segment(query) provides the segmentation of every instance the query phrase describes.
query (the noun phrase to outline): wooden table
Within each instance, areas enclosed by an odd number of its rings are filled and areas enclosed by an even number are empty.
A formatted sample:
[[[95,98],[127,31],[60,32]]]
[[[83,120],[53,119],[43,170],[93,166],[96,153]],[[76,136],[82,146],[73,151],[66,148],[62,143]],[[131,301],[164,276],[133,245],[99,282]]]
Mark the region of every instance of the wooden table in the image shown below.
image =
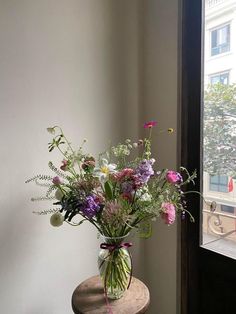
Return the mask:
[[[108,309],[105,298],[103,286],[99,276],[95,276],[86,280],[79,285],[74,291],[72,297],[72,307],[75,314],[108,314]],[[139,280],[133,277],[131,283],[130,288],[127,290],[122,298],[117,300],[109,300],[109,304],[112,310],[112,314],[139,314],[146,313],[150,302],[150,296],[149,291],[145,284]]]

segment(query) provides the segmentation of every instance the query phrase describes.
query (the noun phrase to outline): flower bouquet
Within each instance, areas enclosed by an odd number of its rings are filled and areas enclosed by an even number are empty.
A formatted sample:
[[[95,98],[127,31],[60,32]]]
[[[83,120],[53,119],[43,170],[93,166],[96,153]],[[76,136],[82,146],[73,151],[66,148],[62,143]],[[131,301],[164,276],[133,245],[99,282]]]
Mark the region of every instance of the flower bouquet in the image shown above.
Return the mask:
[[[113,299],[120,298],[129,286],[132,273],[132,261],[128,249],[132,244],[125,239],[132,230],[138,232],[139,236],[147,238],[151,236],[151,223],[159,217],[168,225],[174,224],[177,214],[185,215],[186,210],[185,205],[183,186],[194,180],[196,173],[190,175],[184,167],[180,169],[181,173],[166,169],[157,172],[154,167],[155,161],[151,153],[152,129],[156,124],[155,120],[144,124],[144,128],[148,130],[148,136],[133,143],[128,139],[123,143],[111,147],[105,152],[100,154],[98,158],[84,152],[85,139],[77,151],[73,148],[60,127],[56,126],[46,129],[53,135],[48,147],[50,152],[57,148],[63,156],[62,164],[57,168],[50,160],[49,167],[54,175],[37,175],[25,182],[34,182],[39,185],[47,187],[45,195],[31,200],[54,199],[54,208],[37,212],[38,215],[51,214],[50,223],[56,227],[66,223],[74,226],[78,226],[85,222],[89,222],[93,224],[103,238],[98,258],[98,265],[106,296]],[[169,128],[166,133],[172,133],[173,129]],[[131,159],[131,155],[136,156]]]

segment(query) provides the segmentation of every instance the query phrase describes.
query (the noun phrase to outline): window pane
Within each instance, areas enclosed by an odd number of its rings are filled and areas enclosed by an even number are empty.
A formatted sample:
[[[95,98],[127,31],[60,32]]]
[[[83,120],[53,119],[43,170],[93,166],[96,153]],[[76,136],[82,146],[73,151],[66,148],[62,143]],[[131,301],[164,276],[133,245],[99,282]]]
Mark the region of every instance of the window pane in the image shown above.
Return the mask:
[[[217,27],[217,29],[211,31],[211,54],[212,56],[226,52],[230,50],[230,25],[228,24],[226,25]]]
[[[226,205],[221,205],[221,211],[226,212],[233,214],[234,212],[234,207]]]
[[[220,83],[226,85],[228,85],[229,81],[229,72],[224,72],[226,73],[220,73],[213,75],[210,76],[210,84],[215,84]]]
[[[213,30],[215,31],[212,31],[211,36],[212,44],[212,48],[216,47],[217,45],[217,30]]]
[[[236,258],[236,158],[236,49],[230,51],[231,46],[236,48],[236,0],[205,0],[205,20],[204,45],[205,49],[204,54],[204,85],[203,118],[203,191],[204,199],[202,213],[202,241],[201,245],[205,248]],[[223,54],[229,50],[231,54]],[[212,56],[218,56],[213,59]]]

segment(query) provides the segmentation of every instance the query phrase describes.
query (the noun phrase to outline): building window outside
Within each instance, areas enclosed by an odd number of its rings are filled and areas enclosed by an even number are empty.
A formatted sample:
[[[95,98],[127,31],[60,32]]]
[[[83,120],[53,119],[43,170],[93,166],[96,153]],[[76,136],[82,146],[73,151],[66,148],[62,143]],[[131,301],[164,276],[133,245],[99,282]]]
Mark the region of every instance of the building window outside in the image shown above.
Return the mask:
[[[223,72],[225,73],[220,73],[213,75],[210,76],[210,83],[211,85],[219,83],[226,85],[230,84],[229,83],[229,72]]]
[[[226,212],[232,214],[234,214],[234,207],[226,205],[223,205],[222,203],[221,207],[221,211]]]
[[[210,176],[210,182],[209,187],[210,191],[224,192],[228,192],[228,176],[216,175],[212,176]]]
[[[211,31],[211,56],[213,56],[230,51],[230,24],[227,24]]]

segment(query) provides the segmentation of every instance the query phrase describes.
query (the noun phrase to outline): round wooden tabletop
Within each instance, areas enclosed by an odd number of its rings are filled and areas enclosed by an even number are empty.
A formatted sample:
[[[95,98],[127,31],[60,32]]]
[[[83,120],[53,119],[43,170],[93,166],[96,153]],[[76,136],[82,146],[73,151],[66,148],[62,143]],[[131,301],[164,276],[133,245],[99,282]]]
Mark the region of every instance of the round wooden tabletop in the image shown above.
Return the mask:
[[[108,314],[108,307],[105,300],[104,291],[101,280],[99,276],[93,276],[80,284],[74,291],[72,297],[72,307],[75,314]],[[109,306],[111,309],[113,314],[141,314],[146,312],[148,308],[150,301],[150,296],[149,291],[145,284],[139,280],[133,277],[129,289],[125,293],[123,297],[117,300],[109,300]]]

